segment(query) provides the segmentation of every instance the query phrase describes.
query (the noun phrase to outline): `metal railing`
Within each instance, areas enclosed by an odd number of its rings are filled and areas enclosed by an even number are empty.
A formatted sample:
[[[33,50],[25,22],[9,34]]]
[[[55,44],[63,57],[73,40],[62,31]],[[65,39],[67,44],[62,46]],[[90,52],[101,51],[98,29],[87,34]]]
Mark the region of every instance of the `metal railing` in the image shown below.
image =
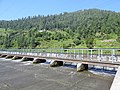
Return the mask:
[[[20,55],[31,55],[35,56],[48,57],[62,58],[69,59],[82,60],[95,61],[104,62],[102,61],[106,62],[105,61],[113,63],[116,62],[120,62],[120,49],[62,49],[64,48],[60,49],[54,49],[50,48],[52,49],[1,49],[0,52],[1,53],[17,54]]]

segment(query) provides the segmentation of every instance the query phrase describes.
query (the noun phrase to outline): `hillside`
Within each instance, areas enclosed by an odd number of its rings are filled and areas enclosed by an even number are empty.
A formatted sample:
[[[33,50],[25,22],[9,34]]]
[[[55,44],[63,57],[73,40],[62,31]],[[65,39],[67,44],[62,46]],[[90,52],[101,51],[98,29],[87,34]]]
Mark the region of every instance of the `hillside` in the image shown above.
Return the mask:
[[[0,22],[0,47],[3,48],[120,48],[120,13],[110,11],[95,9],[91,9],[87,10],[82,10],[74,12],[67,13],[67,12],[62,13],[58,15],[53,15],[43,16],[37,15],[39,16],[29,16],[21,19],[8,21],[2,20]]]

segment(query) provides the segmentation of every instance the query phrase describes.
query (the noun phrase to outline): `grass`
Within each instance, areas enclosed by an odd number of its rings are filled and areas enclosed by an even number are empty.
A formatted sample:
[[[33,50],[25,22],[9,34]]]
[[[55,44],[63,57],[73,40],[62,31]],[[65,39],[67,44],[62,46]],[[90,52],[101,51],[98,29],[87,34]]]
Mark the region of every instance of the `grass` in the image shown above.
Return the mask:
[[[114,39],[112,39],[113,41],[108,42],[104,42],[104,40],[98,40],[97,38],[95,48],[120,48],[120,43],[118,42]],[[110,38],[110,40],[111,40],[111,39]]]

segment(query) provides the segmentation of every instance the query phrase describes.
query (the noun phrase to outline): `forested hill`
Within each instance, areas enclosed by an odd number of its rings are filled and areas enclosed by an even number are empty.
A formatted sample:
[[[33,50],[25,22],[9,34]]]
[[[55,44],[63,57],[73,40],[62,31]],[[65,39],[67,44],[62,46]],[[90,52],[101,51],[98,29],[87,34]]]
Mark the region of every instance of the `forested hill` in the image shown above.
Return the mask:
[[[90,9],[86,10],[82,10],[74,12],[69,12],[71,13],[65,12],[58,15],[54,15],[40,16],[42,15],[34,16],[29,16],[21,19],[8,21],[2,20],[0,22],[0,28],[5,29],[6,31],[11,29],[14,30],[14,34],[15,39],[13,38],[12,34],[6,35],[4,34],[0,36],[3,38],[7,38],[12,37],[13,39],[9,40],[9,42],[12,42],[7,47],[11,47],[21,48],[23,47],[18,45],[20,44],[19,42],[20,40],[17,41],[17,38],[22,37],[23,39],[29,37],[29,36],[31,37],[32,36],[31,33],[32,32],[34,36],[32,37],[35,42],[34,48],[39,47],[41,42],[47,41],[50,42],[53,40],[64,41],[70,39],[68,40],[72,40],[68,45],[65,42],[64,45],[59,46],[62,47],[65,45],[67,45],[67,46],[64,47],[72,47],[73,44],[77,45],[84,44],[89,48],[93,48],[95,45],[95,43],[94,42],[96,38],[101,39],[110,39],[112,38],[110,37],[115,35],[115,37],[114,39],[119,42],[120,42],[120,13],[116,12],[103,10],[95,9]],[[4,45],[5,41],[1,41],[1,47],[6,47],[5,44]],[[23,44],[24,48],[27,48],[27,44],[28,44],[33,41],[31,41],[24,45]],[[42,33],[44,32],[42,31],[50,31],[48,32]],[[29,33],[29,35],[28,35],[24,33]],[[114,35],[110,35],[110,34],[114,34]],[[51,47],[49,46],[48,46],[46,47]],[[33,48],[32,45],[31,47]]]
[[[28,16],[28,17],[16,20],[6,21],[0,21],[0,28],[7,28],[19,30],[20,29],[24,30],[22,29],[28,30],[34,27],[40,30],[46,29],[47,30],[56,29],[60,29],[69,28],[73,30],[77,30],[78,28],[82,28],[83,30],[87,28],[88,29],[92,29],[94,28],[96,30],[102,30],[103,28],[109,31],[110,33],[113,29],[113,28],[120,25],[120,13],[116,13],[116,12],[102,10],[96,9],[91,9],[87,10],[83,10],[82,12],[82,10],[70,13],[65,12],[58,15],[53,15],[43,16],[37,15],[39,16],[31,16],[33,17]],[[104,28],[105,27],[107,28]]]

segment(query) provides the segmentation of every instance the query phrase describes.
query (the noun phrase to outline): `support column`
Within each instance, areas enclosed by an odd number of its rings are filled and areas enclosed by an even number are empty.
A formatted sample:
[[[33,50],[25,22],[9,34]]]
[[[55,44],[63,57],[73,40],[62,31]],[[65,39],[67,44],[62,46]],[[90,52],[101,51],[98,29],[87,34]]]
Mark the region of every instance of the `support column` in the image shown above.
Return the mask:
[[[58,66],[62,66],[63,65],[63,61],[57,61],[53,60],[50,62],[50,66],[53,67]]]
[[[23,61],[27,60],[26,59],[26,57],[24,57],[20,60]]]
[[[77,66],[77,72],[83,71],[84,70],[88,70],[88,64],[86,64],[78,63]]]
[[[13,58],[15,56],[8,55],[4,58],[8,59],[9,58]]]
[[[2,58],[2,54],[1,53],[0,58]]]
[[[46,60],[44,59],[34,58],[33,63],[33,64],[42,63],[46,62]]]
[[[11,59],[14,60],[16,59],[16,56],[15,56]]]
[[[35,59],[32,57],[24,57],[20,60],[23,61],[33,61]]]
[[[20,59],[24,58],[19,56],[14,56],[12,59],[13,60]]]
[[[1,58],[4,58],[8,55],[1,55]]]

